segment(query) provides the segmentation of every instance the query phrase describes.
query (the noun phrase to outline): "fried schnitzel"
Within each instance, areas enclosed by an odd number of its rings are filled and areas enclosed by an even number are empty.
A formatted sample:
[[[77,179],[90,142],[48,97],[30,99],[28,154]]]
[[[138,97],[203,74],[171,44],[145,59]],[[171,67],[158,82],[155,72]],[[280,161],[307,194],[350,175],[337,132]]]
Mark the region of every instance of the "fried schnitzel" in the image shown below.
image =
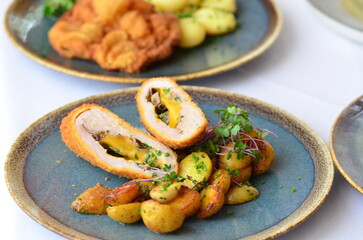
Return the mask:
[[[48,34],[49,40],[54,49],[61,55],[67,58],[78,58],[96,61],[103,68],[110,70],[118,70],[130,73],[136,73],[141,71],[150,63],[170,56],[174,46],[181,40],[181,35],[178,20],[173,14],[165,13],[156,13],[152,5],[141,0],[78,0],[72,9],[66,12],[56,23],[51,29]]]

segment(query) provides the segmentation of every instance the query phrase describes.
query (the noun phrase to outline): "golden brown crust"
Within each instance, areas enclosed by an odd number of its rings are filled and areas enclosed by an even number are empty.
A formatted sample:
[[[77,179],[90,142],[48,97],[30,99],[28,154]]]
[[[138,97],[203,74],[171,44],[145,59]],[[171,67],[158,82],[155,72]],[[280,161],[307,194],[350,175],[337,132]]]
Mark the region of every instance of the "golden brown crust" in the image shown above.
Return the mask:
[[[62,139],[69,148],[78,156],[89,162],[93,165],[99,167],[104,170],[111,173],[116,174],[116,175],[133,179],[138,178],[149,178],[152,176],[142,171],[138,171],[125,167],[122,168],[111,166],[103,161],[81,138],[77,130],[75,122],[76,118],[81,114],[86,111],[92,108],[97,108],[101,110],[106,112],[115,119],[116,119],[119,125],[123,126],[123,128],[131,130],[132,132],[141,134],[148,138],[152,138],[153,140],[158,141],[156,139],[140,130],[133,127],[127,122],[120,118],[115,114],[111,112],[107,109],[95,104],[85,104],[71,111],[62,121],[60,127],[61,135]],[[127,161],[121,158],[120,157],[120,161]],[[177,164],[176,160],[175,161],[176,169],[177,171]],[[171,153],[174,154],[175,160],[176,159],[175,153]]]
[[[138,110],[140,114],[141,120],[147,131],[151,133],[154,137],[165,144],[174,149],[180,149],[188,147],[193,145],[200,141],[203,138],[208,122],[203,112],[199,107],[197,103],[193,102],[192,98],[178,85],[174,79],[169,78],[165,77],[159,78],[152,78],[145,82],[141,85],[139,90],[136,95],[136,99]],[[155,80],[161,80],[161,79],[173,84],[174,88],[181,94],[185,97],[186,100],[190,102],[192,106],[200,112],[200,115],[203,116],[203,120],[199,127],[195,129],[194,134],[186,138],[179,140],[166,135],[165,131],[162,131],[155,126],[156,125],[151,124],[149,120],[151,116],[144,114],[146,106],[142,102],[142,98],[145,97],[142,93],[142,89],[148,86],[149,83]]]

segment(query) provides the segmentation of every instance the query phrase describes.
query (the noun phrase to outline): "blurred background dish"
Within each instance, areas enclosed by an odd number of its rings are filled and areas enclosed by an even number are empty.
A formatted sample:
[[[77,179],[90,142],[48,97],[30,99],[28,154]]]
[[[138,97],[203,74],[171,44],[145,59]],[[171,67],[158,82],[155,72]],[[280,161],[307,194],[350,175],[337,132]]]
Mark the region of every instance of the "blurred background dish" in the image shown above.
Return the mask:
[[[343,110],[338,117],[332,129],[330,139],[330,147],[333,159],[336,166],[347,181],[360,192],[363,193],[363,174],[362,176],[363,168],[363,95],[362,95]]]
[[[307,2],[309,3],[313,10],[321,20],[341,34],[353,40],[358,42],[363,43],[363,2],[358,0],[308,0]]]
[[[139,83],[150,77],[167,76],[172,77],[179,81],[203,77],[227,71],[250,61],[265,52],[276,40],[281,30],[282,24],[282,17],[279,9],[274,0],[244,0],[238,1],[238,9],[236,15],[239,25],[236,30],[229,34],[210,38],[202,45],[193,49],[175,49],[173,55],[167,59],[150,65],[144,72],[137,74],[129,74],[117,71],[104,70],[95,63],[88,61],[76,59],[67,59],[57,54],[49,44],[47,33],[55,21],[43,17],[44,0],[15,0],[8,9],[5,19],[5,27],[11,41],[20,51],[33,60],[45,66],[58,71],[83,78],[105,81],[128,83]]]

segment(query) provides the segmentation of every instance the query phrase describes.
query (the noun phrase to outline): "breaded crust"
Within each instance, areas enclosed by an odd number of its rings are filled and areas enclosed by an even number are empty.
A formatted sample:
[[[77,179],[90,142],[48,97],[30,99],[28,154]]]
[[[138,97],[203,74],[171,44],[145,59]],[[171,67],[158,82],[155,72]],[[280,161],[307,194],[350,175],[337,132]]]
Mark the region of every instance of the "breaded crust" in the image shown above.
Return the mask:
[[[174,149],[182,149],[193,145],[200,141],[203,138],[208,122],[205,115],[199,107],[197,103],[193,102],[192,98],[178,85],[174,79],[164,77],[162,78],[152,78],[142,84],[139,89],[136,95],[136,100],[138,109],[141,119],[141,121],[147,130],[149,132],[160,141]],[[162,87],[173,89],[171,91],[175,92],[176,96],[182,99],[180,103],[183,118],[176,128],[171,127],[157,119],[154,108],[156,107],[146,99],[150,88]]]
[[[73,110],[65,117],[63,119],[60,126],[60,130],[62,139],[69,148],[78,156],[91,163],[91,164],[116,175],[133,179],[136,178],[151,178],[152,172],[150,171],[145,171],[131,162],[119,157],[118,156],[117,161],[121,161],[122,165],[117,167],[107,163],[104,156],[110,157],[103,148],[104,153],[100,152],[99,149],[93,148],[87,143],[83,139],[76,125],[76,119],[83,113],[95,108],[102,111],[115,120],[115,122],[123,128],[131,132],[135,135],[141,136],[139,140],[155,141],[156,146],[160,145],[155,138],[132,126],[127,122],[105,108],[95,104],[85,104]],[[167,150],[170,155],[169,162],[168,164],[172,164],[172,169],[177,172],[178,166],[176,154],[171,149],[166,146],[162,146],[162,148]],[[98,144],[97,148],[101,145],[95,141],[93,144]]]

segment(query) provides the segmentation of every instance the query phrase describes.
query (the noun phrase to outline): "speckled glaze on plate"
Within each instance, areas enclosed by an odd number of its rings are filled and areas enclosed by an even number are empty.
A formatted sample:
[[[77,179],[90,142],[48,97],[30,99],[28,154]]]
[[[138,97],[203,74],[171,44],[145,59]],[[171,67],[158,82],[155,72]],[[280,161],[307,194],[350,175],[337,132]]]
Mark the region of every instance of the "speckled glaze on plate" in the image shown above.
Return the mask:
[[[12,147],[7,159],[5,170],[7,185],[17,204],[29,215],[38,222],[53,231],[68,238],[81,239],[91,239],[95,238],[108,239],[203,239],[207,240],[222,239],[266,239],[275,237],[293,228],[306,219],[321,206],[329,192],[333,181],[333,164],[328,149],[322,140],[305,124],[287,112],[268,104],[246,96],[214,89],[188,86],[184,89],[190,93],[212,122],[217,122],[217,116],[213,111],[234,103],[249,111],[256,126],[269,129],[279,136],[267,135],[267,140],[275,147],[277,161],[267,174],[255,177],[252,181],[260,191],[260,197],[256,200],[242,205],[224,206],[220,212],[206,220],[188,218],[181,229],[171,234],[160,235],[150,232],[141,222],[130,225],[120,225],[106,216],[82,215],[71,210],[70,203],[83,191],[99,182],[107,187],[117,187],[127,180],[117,177],[102,170],[75,156],[60,139],[59,126],[61,120],[68,112],[84,103],[96,103],[108,108],[135,126],[142,129],[134,98],[137,88],[114,91],[84,99],[64,106],[48,114],[33,124],[21,134]],[[227,215],[227,211],[234,211],[232,216]],[[107,176],[109,181],[104,180]]]
[[[340,113],[333,126],[330,137],[330,148],[335,165],[346,180],[361,193],[363,193],[363,121],[363,95],[350,104]]]
[[[7,12],[5,19],[5,27],[11,41],[20,51],[33,60],[49,68],[71,75],[95,80],[128,83],[139,83],[151,77],[169,76],[179,81],[203,77],[223,72],[241,65],[257,57],[269,48],[275,41],[280,32],[282,24],[282,16],[274,0],[238,0],[238,6],[237,19],[240,25],[234,32],[212,40],[196,48],[189,50],[176,48],[172,56],[167,59],[151,65],[143,72],[139,74],[129,74],[117,71],[108,71],[101,68],[94,62],[76,59],[66,59],[57,54],[51,47],[48,41],[47,33],[54,21],[42,17],[43,0],[14,0]]]
[[[307,0],[312,9],[322,21],[335,30],[339,33],[346,37],[358,42],[363,43],[363,22],[357,18],[347,10],[344,8],[343,3],[344,0]]]

